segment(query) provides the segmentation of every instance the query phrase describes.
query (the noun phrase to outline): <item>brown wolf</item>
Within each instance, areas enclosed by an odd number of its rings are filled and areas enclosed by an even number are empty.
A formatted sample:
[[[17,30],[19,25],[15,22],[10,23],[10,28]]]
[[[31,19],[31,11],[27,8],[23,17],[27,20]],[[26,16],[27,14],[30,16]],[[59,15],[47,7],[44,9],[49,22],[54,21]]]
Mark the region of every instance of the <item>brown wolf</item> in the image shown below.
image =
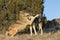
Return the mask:
[[[27,25],[30,25],[30,32],[32,36],[32,26],[31,25],[35,18],[39,16],[37,15],[33,17],[34,16],[29,16],[31,15],[23,12],[20,12],[19,16],[20,14],[20,20],[19,24],[15,24],[11,25],[7,31],[6,30],[6,35],[10,35],[12,37],[18,32],[19,32],[25,29]],[[34,26],[33,27],[35,34],[36,35],[37,34]],[[30,19],[30,20],[29,21],[29,19]]]

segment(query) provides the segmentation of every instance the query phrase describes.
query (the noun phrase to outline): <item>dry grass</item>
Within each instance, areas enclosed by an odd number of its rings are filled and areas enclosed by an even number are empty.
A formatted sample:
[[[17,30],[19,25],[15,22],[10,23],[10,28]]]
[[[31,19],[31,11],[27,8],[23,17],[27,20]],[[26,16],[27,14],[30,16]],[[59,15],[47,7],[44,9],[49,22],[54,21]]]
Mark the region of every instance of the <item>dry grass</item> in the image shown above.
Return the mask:
[[[44,33],[43,35],[37,34],[39,35],[34,35],[33,33],[33,36],[30,36],[30,35],[26,33],[27,34],[20,34],[22,35],[17,34],[15,37],[11,37],[0,34],[0,40],[60,40],[60,31],[59,30],[56,32],[51,34],[49,33]]]

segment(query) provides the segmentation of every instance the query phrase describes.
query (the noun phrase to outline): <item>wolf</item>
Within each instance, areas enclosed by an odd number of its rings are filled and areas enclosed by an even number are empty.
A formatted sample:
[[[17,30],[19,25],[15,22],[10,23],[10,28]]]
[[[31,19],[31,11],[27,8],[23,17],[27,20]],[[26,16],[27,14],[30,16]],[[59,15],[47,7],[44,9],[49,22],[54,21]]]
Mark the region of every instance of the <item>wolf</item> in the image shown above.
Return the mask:
[[[18,33],[16,32],[19,32],[25,29],[27,25],[30,25],[30,33],[32,36],[32,27],[33,27],[35,34],[36,36],[37,34],[35,27],[33,26],[31,26],[33,21],[34,21],[35,18],[39,16],[38,14],[35,16],[34,17],[32,16],[28,13],[27,13],[20,11],[20,15],[19,13],[20,19],[19,24],[15,23],[17,24],[12,24],[8,29],[6,32],[6,35],[10,35],[12,37]]]
[[[39,16],[34,19],[33,24],[33,26],[34,24],[37,29],[39,33],[41,33],[42,36],[43,32],[43,19],[41,18],[43,18],[40,12],[39,15]]]

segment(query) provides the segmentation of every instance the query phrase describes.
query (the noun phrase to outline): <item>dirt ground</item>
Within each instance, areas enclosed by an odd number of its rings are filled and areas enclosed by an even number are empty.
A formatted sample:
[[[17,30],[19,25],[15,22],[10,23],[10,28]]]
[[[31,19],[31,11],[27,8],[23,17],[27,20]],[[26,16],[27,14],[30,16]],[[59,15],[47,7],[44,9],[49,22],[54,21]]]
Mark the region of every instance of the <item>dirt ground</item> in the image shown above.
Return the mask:
[[[22,35],[17,34],[15,37],[11,37],[0,34],[0,40],[60,40],[60,31],[58,29],[58,31],[54,33],[48,32],[50,33],[44,33],[42,36],[41,34],[35,35],[33,33],[33,36],[31,36],[28,34],[20,34]]]

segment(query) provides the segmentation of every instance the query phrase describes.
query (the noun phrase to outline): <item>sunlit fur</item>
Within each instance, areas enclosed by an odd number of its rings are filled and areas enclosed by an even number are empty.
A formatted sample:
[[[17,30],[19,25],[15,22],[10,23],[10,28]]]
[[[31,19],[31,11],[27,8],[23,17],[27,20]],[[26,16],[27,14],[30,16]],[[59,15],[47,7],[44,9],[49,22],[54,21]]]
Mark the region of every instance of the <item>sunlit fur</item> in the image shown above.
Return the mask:
[[[39,33],[40,31],[42,36],[43,32],[43,25],[42,18],[42,14],[40,12],[39,17],[39,23],[38,21],[39,29]]]
[[[33,17],[34,16],[29,16],[28,18],[27,13],[22,12],[21,11],[19,15],[20,15],[19,19],[20,17],[19,21],[20,19],[19,24],[15,23],[17,24],[12,24],[6,32],[6,35],[10,35],[12,37],[18,32],[19,32],[25,29],[27,25],[31,25],[34,20],[38,15],[37,15]],[[30,32],[32,36],[32,26],[30,26]],[[34,26],[33,27],[35,34],[37,34]],[[31,18],[31,20],[27,19],[30,18]],[[29,13],[28,15],[30,15]]]

